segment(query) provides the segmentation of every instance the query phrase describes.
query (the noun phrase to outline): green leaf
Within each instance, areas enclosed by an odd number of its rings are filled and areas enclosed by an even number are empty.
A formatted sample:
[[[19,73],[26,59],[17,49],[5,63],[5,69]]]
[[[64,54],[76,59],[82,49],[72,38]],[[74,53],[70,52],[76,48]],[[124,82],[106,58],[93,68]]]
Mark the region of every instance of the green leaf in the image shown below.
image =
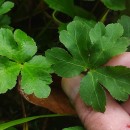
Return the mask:
[[[118,24],[119,23],[123,26],[124,30],[124,32],[123,36],[128,37],[130,38],[130,23],[129,25],[130,21],[130,17],[125,15],[121,16],[122,17],[118,20]]]
[[[60,76],[67,77],[71,77],[75,76],[79,74],[83,71],[85,71],[85,67],[86,69],[89,65],[89,62],[87,56],[85,55],[89,54],[89,44],[88,44],[90,41],[88,33],[92,27],[85,21],[79,22],[81,21],[77,20],[75,21],[74,21],[67,26],[67,31],[64,30],[60,32],[60,40],[65,46],[69,51],[71,54],[71,55],[67,53],[67,52],[62,49],[55,48],[46,52],[47,59],[53,63],[54,64],[53,67],[54,71]]]
[[[92,44],[91,50],[90,53],[90,60],[91,68],[95,68],[100,66],[104,64],[111,58],[116,55],[121,54],[121,53],[126,51],[129,44],[129,39],[128,39],[124,37],[120,37],[123,35],[123,28],[119,23],[111,24],[110,24],[105,27],[102,23],[97,23],[93,29],[92,28],[89,34]]]
[[[74,19],[76,20],[70,23],[69,23],[67,27],[67,31],[65,30],[61,31],[59,36],[60,40],[68,50],[70,52],[71,56],[72,57],[67,60],[63,60],[53,61],[53,63],[54,71],[59,75],[65,77],[75,76],[81,72],[83,70],[89,69],[92,68],[96,68],[104,64],[111,58],[114,56],[119,54],[127,50],[127,46],[129,45],[129,40],[126,38],[121,37],[123,34],[123,27],[118,23],[114,24],[110,24],[106,27],[101,23],[96,24],[94,28],[93,29],[94,23],[90,24],[90,22],[88,21],[84,21],[84,19]],[[48,50],[47,57],[48,59],[53,60],[53,58],[57,57],[58,54],[62,53],[62,50],[58,53],[59,50],[54,49],[49,51]],[[67,64],[69,60],[70,62],[68,63],[72,63],[74,62],[76,66],[72,66],[72,64]],[[67,69],[69,65],[71,65],[70,69],[71,67],[72,72],[71,73],[69,68],[67,72]],[[62,66],[64,69],[63,68],[61,72],[61,67],[59,70],[59,66]],[[62,65],[58,62],[62,61]],[[65,57],[71,57],[66,55]],[[59,58],[62,59],[63,56]],[[79,66],[79,70],[77,67]],[[75,71],[76,69],[77,68],[77,71]],[[111,54],[110,52],[111,49]]]
[[[67,28],[67,32],[66,30],[64,30],[60,32],[60,37],[59,35],[60,40],[69,51],[73,57],[74,58],[78,60],[85,66],[89,66],[89,62],[87,57],[85,56],[89,54],[89,44],[90,40],[89,35],[88,35],[91,28],[91,26],[90,26],[84,22],[83,21],[81,22],[77,20],[75,21],[74,21],[68,24]]]
[[[14,40],[12,31],[8,29],[1,28],[0,31],[0,55],[8,57],[9,59],[13,59],[12,56],[13,58],[14,51],[16,47],[16,44]]]
[[[122,66],[118,66],[114,67],[103,67],[102,69],[98,69],[96,70],[94,75],[97,77],[98,77],[98,82],[100,82],[110,93],[114,98],[120,101],[126,101],[128,98],[128,94],[130,94],[130,81],[129,83],[130,75],[130,69]]]
[[[8,90],[13,88],[14,86],[15,88],[17,77],[19,74],[21,67],[20,69],[20,65],[14,62],[10,61],[6,58],[4,57],[0,57],[0,78],[1,76],[0,81],[0,93],[4,93]]]
[[[124,10],[125,8],[126,0],[101,0],[107,8],[117,11],[118,10]]]
[[[81,81],[80,88],[80,95],[84,102],[88,105],[92,106],[95,110],[103,112],[105,111],[105,106],[106,102],[104,90],[103,90],[102,86],[108,90],[114,99],[121,101],[125,101],[128,99],[130,92],[130,80],[129,82],[130,76],[130,69],[123,66],[107,67],[109,66],[101,68],[100,68],[96,70],[93,70],[89,72],[88,73]]]
[[[82,127],[78,126],[76,126],[72,127],[65,128],[62,130],[86,130]]]
[[[55,64],[52,67],[55,72],[56,73],[60,76],[67,77],[72,77],[78,75],[83,71],[85,70],[85,66],[84,66],[78,61],[73,59],[71,55],[66,51],[64,49],[58,48],[53,48],[46,51],[46,56],[50,63],[51,61],[51,64]]]
[[[50,89],[49,84],[51,84],[52,81],[50,73],[52,73],[52,72],[50,65],[47,61],[45,57],[38,55],[40,56],[34,56],[30,61],[25,63],[23,66],[23,68],[21,72],[22,79],[21,80],[21,88],[23,89],[25,93],[29,94],[33,94],[39,98],[44,98],[48,97],[50,93]]]
[[[2,3],[0,3],[1,4],[0,9],[0,15],[4,14],[8,12],[14,7],[14,3],[9,1],[7,1],[3,3],[3,0]]]
[[[36,53],[37,49],[36,44],[32,38],[26,35],[23,31],[19,30],[19,29],[14,32],[14,35],[13,32],[9,29],[1,28],[0,31],[0,55],[2,56],[6,56],[8,58],[17,62],[24,63],[26,61],[30,60],[32,56]]]
[[[50,0],[45,0],[45,1],[49,6],[49,7],[53,9],[64,13],[73,17],[74,16],[74,12],[71,10],[70,12],[70,9],[72,9],[74,5],[73,4],[73,0],[59,0],[61,1],[57,0],[52,0],[54,1]]]
[[[90,15],[87,11],[82,8],[78,7],[79,6],[74,5],[74,0],[44,0],[49,6],[51,8],[57,11],[59,11],[68,15],[71,17],[79,16],[82,17],[89,17]]]
[[[37,51],[37,47],[35,42],[31,37],[27,36],[28,35],[19,29],[17,29],[16,31],[15,29],[14,35],[14,39],[17,43],[17,47],[15,52],[13,56],[13,59],[15,59],[15,61],[22,63],[31,59],[34,54],[35,56],[35,54]]]
[[[80,86],[80,95],[84,102],[88,105],[92,106],[95,110],[103,112],[105,111],[106,100],[105,93],[102,87],[98,81],[98,77],[97,77],[93,74],[94,73],[90,71],[81,81]]]
[[[81,97],[86,104],[92,106],[95,110],[103,112],[105,111],[105,106],[106,102],[104,90],[103,91],[104,87],[109,91],[113,98],[120,101],[125,101],[128,99],[130,92],[130,81],[129,83],[130,75],[130,69],[123,66],[107,67],[109,66],[101,68],[95,70],[91,70],[82,80],[80,86],[80,93]]]
[[[68,24],[67,29],[60,32],[60,40],[66,48],[68,52],[63,49],[57,48],[53,48],[47,51],[46,52],[46,56],[49,62],[51,63],[55,73],[63,77],[73,77],[83,72],[88,73],[82,80],[80,86],[80,95],[84,102],[88,105],[92,106],[95,110],[103,112],[105,111],[106,97],[105,98],[104,86],[108,90],[113,97],[118,100],[125,101],[130,93],[130,75],[129,73],[130,69],[123,67],[100,67],[107,63],[112,57],[122,53],[126,51],[129,44],[129,38],[122,36],[124,31],[122,26],[118,23],[113,24],[109,24],[106,26],[102,23],[97,23],[93,28],[90,23],[85,21],[82,19],[78,19]]]
[[[48,115],[44,115],[38,116],[28,117],[15,120],[1,124],[0,125],[0,130],[4,130],[10,127],[20,124],[31,121],[36,119],[43,118],[48,118],[55,117],[68,116],[68,115],[54,114],[50,114]]]

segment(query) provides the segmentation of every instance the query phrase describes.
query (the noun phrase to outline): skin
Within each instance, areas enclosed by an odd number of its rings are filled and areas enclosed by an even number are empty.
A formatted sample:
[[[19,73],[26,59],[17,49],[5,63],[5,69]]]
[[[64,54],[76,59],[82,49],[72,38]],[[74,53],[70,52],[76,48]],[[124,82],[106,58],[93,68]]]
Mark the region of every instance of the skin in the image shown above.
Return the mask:
[[[72,78],[63,78],[62,81],[62,86],[64,91],[70,99],[76,110],[78,115],[82,122],[84,126],[87,130],[130,130],[130,98],[124,103],[120,105],[110,96],[108,92],[107,93],[107,100],[106,111],[103,113],[97,112],[95,111],[90,107],[84,104],[80,97],[78,93],[79,89],[80,81],[81,80],[83,76],[82,75]],[[112,58],[106,65],[111,66],[122,65],[130,68],[130,52],[127,52]]]

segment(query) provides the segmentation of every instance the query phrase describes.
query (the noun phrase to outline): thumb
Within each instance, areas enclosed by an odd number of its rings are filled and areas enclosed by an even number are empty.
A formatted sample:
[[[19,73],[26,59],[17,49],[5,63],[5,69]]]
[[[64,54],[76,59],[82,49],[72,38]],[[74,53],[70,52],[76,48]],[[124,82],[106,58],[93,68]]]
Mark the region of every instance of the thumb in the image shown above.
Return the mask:
[[[105,113],[96,112],[90,107],[84,104],[80,97],[78,93],[79,89],[80,81],[82,77],[83,76],[76,76],[78,77],[70,78],[63,78],[62,81],[62,86],[65,92],[71,100],[76,110],[78,115],[86,129],[89,130],[130,130],[130,120],[129,116],[120,105],[113,100],[110,96],[111,95],[107,95],[107,102],[106,109]]]
[[[84,103],[81,99],[78,92],[79,92],[80,80],[81,80],[83,76],[76,76],[78,77],[70,78],[63,78],[62,81],[62,85],[63,89],[67,95],[71,100],[76,110],[78,115],[86,129],[89,130],[130,130],[130,118],[128,114],[129,113],[126,113],[122,107],[114,100],[112,98],[109,94],[107,94],[106,105],[106,110],[104,113],[96,112],[90,107],[84,104]],[[114,62],[108,64],[111,65],[119,65],[120,63],[115,64],[117,63],[111,64]],[[122,55],[116,59],[118,62],[120,58]],[[114,60],[115,62],[115,59],[113,59]]]

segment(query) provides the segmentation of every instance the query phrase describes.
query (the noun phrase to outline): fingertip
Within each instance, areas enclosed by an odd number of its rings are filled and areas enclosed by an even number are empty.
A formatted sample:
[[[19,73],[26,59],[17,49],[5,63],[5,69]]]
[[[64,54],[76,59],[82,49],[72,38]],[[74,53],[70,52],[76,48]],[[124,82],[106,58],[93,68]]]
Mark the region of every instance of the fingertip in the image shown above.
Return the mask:
[[[106,65],[109,66],[109,65],[112,66],[122,65],[123,66],[130,67],[130,59],[129,61],[130,57],[130,52],[125,52],[125,53],[118,55],[109,60]]]

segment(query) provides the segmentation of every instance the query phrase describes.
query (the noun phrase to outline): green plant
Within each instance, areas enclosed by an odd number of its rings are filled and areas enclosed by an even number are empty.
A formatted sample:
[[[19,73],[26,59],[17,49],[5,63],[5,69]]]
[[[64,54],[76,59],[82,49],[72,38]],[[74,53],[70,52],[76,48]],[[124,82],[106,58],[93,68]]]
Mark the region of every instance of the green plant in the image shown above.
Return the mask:
[[[66,47],[68,51],[60,48],[53,48],[47,51],[46,52],[46,56],[48,60],[52,63],[52,67],[55,73],[62,77],[73,77],[85,72],[86,76],[82,79],[80,87],[80,95],[84,102],[88,105],[92,106],[95,110],[105,112],[105,107],[106,101],[105,97],[104,86],[114,98],[120,101],[126,101],[128,98],[129,93],[130,95],[130,90],[129,86],[130,84],[129,80],[130,76],[129,73],[130,69],[122,66],[110,67],[101,67],[110,59],[114,56],[122,53],[126,51],[128,46],[130,45],[130,40],[126,37],[129,35],[128,28],[122,27],[124,20],[127,17],[122,17],[121,20],[117,20],[122,24],[116,23],[109,24],[106,26],[100,22],[95,25],[95,23],[91,21],[77,18],[73,22],[69,23],[66,30],[61,31],[59,37],[62,44]],[[106,1],[102,1],[108,6],[111,4],[113,9],[124,9],[123,6],[124,0],[123,3],[118,3],[119,5],[112,4]],[[121,8],[115,8],[119,6]]]
[[[102,23],[106,21],[108,13],[112,10],[120,12],[126,8],[125,4],[127,0],[100,0],[106,7],[102,17],[100,19],[93,15],[94,10],[90,11],[86,10],[79,6],[75,4],[75,0],[60,0],[62,1],[54,0],[45,0],[46,3],[54,10],[52,16],[54,21],[58,23],[59,35],[59,39],[63,46],[62,48],[56,47],[49,49],[45,52],[45,56],[41,55],[37,55],[37,45],[35,41],[23,31],[19,29],[15,29],[9,28],[10,20],[9,16],[5,15],[14,5],[14,3],[3,0],[0,3],[0,69],[0,93],[5,93],[14,87],[18,84],[21,90],[28,95],[33,94],[39,98],[46,98],[49,96],[51,89],[49,86],[52,82],[51,74],[54,73],[61,77],[73,77],[79,75],[83,73],[85,77],[81,80],[80,87],[80,95],[83,100],[86,104],[91,106],[97,111],[104,112],[106,103],[106,96],[104,88],[108,90],[112,96],[114,98],[119,101],[126,101],[130,93],[130,80],[129,82],[130,74],[130,69],[126,67],[122,66],[113,66],[115,67],[105,66],[105,65],[112,57],[120,54],[124,52],[129,50],[130,40],[130,17],[125,15],[119,16],[114,22]],[[71,20],[66,23],[57,18],[57,14],[59,14],[62,13],[70,17]],[[63,130],[82,130],[82,127],[71,127],[70,128],[66,128]],[[97,7],[95,5],[94,9]],[[16,124],[10,125],[12,126]]]
[[[2,28],[0,30],[0,55],[1,55],[0,59],[1,77],[2,77],[0,83],[0,93],[5,93],[8,89],[12,89],[16,84],[17,77],[18,77],[20,73],[21,78],[20,85],[23,90],[28,94],[30,94],[34,93],[37,97],[42,98],[44,97],[45,98],[49,96],[50,90],[49,86],[48,85],[52,82],[50,73],[52,73],[52,71],[50,67],[50,65],[47,61],[46,58],[40,55],[35,55],[37,48],[35,43],[32,38],[26,35],[23,31],[19,30],[19,29],[14,31],[14,35],[13,32],[11,30]],[[8,83],[7,81],[8,79]]]
[[[83,100],[86,104],[91,105],[95,110],[104,112],[105,110],[105,106],[106,102],[105,95],[103,88],[104,87],[108,90],[115,99],[119,100],[124,101],[128,99],[128,94],[130,94],[130,89],[129,87],[130,83],[129,81],[130,75],[129,73],[130,69],[122,66],[112,67],[100,67],[105,64],[106,64],[107,61],[114,56],[126,51],[130,41],[127,37],[122,37],[123,33],[123,28],[119,23],[111,24],[107,25],[106,27],[101,23],[97,23],[93,28],[86,23],[88,22],[76,20],[67,25],[67,31],[61,31],[60,34],[60,41],[62,42],[69,52],[69,53],[63,49],[59,48],[53,48],[47,51],[46,54],[47,59],[53,64],[52,66],[55,73],[63,77],[73,77],[78,75],[82,73],[83,72],[87,72],[86,76],[82,79],[80,87],[80,95]]]

